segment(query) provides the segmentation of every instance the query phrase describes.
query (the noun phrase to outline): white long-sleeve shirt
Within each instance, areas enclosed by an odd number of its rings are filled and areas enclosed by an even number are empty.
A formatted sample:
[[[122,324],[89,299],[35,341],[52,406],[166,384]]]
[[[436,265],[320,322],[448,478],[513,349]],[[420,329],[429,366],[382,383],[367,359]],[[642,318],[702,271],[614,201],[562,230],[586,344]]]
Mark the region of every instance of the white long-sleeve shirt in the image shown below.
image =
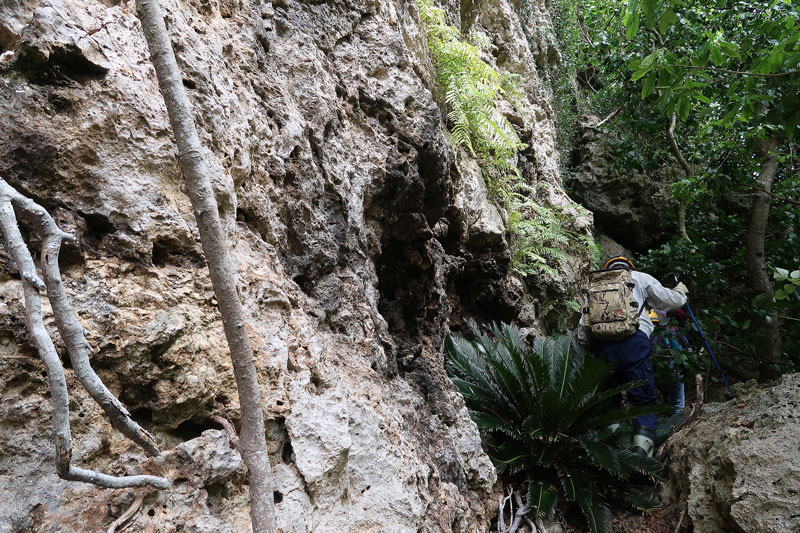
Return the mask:
[[[643,331],[648,337],[653,333],[654,326],[648,315],[646,308],[642,309],[642,305],[645,303],[651,307],[667,311],[677,309],[682,307],[686,304],[687,300],[686,296],[679,292],[665,288],[652,276],[643,272],[637,271],[631,271],[632,279],[635,285],[633,293],[634,298],[637,302],[639,307],[642,311],[639,316],[639,329]]]

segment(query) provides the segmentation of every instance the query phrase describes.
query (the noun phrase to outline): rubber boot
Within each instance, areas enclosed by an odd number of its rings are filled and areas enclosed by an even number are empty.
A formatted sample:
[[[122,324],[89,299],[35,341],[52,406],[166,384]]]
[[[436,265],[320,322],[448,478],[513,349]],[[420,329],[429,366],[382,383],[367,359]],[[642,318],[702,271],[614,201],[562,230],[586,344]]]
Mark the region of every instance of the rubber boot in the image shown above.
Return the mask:
[[[632,451],[640,456],[652,457],[654,449],[654,432],[644,428],[639,428],[633,437],[632,444]]]

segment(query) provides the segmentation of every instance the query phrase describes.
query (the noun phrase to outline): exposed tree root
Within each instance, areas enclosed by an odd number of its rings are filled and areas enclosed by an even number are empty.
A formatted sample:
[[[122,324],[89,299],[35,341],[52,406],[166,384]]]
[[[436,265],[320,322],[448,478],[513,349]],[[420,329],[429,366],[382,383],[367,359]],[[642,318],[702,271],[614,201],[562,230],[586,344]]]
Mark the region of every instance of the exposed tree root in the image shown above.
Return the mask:
[[[113,522],[109,526],[106,533],[114,533],[130,519],[134,516],[141,506],[145,495],[141,493],[137,495],[129,508]]]
[[[228,437],[231,448],[236,449],[238,445],[238,437],[236,433],[235,428],[231,422],[227,418],[217,415],[213,415],[209,418],[213,421],[221,425],[225,431]]]
[[[681,526],[686,515],[686,510],[682,510],[676,527],[674,531],[674,533],[679,533]]]
[[[536,526],[525,516],[529,513],[530,508],[527,504],[523,504],[521,496],[511,488],[508,495],[500,498],[499,504],[498,521],[498,529],[499,533],[516,533],[524,518],[532,527],[533,532],[537,531]],[[510,503],[510,516],[512,521],[510,525],[506,526],[504,516],[505,506]],[[514,510],[514,502],[518,507],[516,513]]]
[[[109,416],[113,425],[153,455],[159,453],[152,436],[134,422],[120,402],[111,394],[91,368],[88,358],[88,346],[81,327],[68,304],[58,268],[58,253],[62,240],[73,240],[74,237],[60,230],[45,209],[22,195],[0,177],[0,225],[7,249],[22,278],[26,312],[27,329],[46,367],[52,397],[57,473],[63,479],[86,482],[109,488],[116,488],[149,486],[165,489],[171,484],[164,478],[146,475],[115,477],[71,465],[72,450],[69,420],[69,402],[63,367],[52,341],[44,326],[41,308],[40,290],[47,289],[58,329],[67,347],[76,375],[86,389]],[[14,208],[33,223],[42,238],[42,267],[46,283],[39,278],[33,259],[20,233]]]

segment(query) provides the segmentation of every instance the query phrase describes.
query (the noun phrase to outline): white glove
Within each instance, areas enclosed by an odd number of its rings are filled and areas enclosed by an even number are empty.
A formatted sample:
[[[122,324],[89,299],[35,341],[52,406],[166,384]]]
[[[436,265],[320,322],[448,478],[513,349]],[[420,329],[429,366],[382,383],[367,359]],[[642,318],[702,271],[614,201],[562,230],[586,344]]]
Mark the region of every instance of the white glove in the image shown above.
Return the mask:
[[[688,288],[681,282],[682,283],[678,283],[678,285],[672,290],[679,292],[688,297]]]

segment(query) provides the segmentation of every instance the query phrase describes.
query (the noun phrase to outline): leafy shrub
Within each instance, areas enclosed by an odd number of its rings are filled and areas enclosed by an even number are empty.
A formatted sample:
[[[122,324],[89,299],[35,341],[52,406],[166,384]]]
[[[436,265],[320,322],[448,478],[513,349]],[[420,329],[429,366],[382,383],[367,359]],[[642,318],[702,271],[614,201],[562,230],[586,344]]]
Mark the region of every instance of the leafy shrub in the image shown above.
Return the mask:
[[[561,498],[577,503],[594,532],[611,531],[611,513],[607,498],[626,500],[642,508],[651,503],[647,497],[629,486],[628,479],[638,472],[655,478],[661,470],[661,463],[651,458],[640,457],[629,450],[630,432],[611,432],[609,425],[643,414],[661,412],[660,407],[629,407],[614,411],[608,410],[611,398],[641,384],[636,382],[610,389],[603,388],[613,366],[598,358],[588,357],[573,335],[535,339],[532,348],[526,345],[518,329],[511,325],[491,326],[489,335],[470,322],[473,341],[457,335],[449,337],[447,369],[453,381],[464,397],[473,419],[485,435],[488,453],[500,473],[528,480],[528,505],[542,516],[552,516]]]

